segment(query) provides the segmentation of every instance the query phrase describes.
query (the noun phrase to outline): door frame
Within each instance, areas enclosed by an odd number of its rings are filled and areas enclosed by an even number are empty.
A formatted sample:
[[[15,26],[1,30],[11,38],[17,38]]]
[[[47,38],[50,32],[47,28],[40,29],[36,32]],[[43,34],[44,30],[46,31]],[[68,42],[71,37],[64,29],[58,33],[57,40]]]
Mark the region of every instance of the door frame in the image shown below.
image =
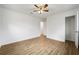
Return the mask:
[[[73,15],[65,17],[65,42],[66,40],[66,18],[68,17],[75,16],[75,34],[74,32],[75,36],[75,45],[77,49],[78,47],[78,13],[75,15]]]

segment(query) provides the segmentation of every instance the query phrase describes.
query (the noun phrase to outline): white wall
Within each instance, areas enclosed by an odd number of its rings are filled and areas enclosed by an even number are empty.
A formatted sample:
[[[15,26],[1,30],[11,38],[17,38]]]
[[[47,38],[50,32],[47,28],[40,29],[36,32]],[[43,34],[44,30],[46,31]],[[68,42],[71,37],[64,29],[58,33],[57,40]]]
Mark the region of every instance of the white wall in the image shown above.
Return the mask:
[[[37,17],[32,17],[22,13],[17,12],[2,8],[0,8],[0,44],[4,45],[5,44],[12,43],[18,41],[24,40],[32,38],[38,37],[40,33],[40,19],[36,18]]]
[[[65,17],[69,16],[76,15],[76,11],[79,9],[75,9],[73,10],[67,11],[57,14],[51,16],[47,18],[47,37],[53,39],[61,41],[63,41],[64,43],[65,39]]]

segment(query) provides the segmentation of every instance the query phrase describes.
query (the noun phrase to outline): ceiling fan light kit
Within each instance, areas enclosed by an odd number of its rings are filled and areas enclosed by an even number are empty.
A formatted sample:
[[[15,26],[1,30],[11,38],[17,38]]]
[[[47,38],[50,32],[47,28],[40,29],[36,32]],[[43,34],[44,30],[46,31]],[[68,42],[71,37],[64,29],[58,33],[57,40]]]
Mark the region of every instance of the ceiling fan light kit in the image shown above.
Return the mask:
[[[44,12],[48,12],[48,4],[34,4],[35,8],[36,9],[32,12],[37,12],[41,14]]]

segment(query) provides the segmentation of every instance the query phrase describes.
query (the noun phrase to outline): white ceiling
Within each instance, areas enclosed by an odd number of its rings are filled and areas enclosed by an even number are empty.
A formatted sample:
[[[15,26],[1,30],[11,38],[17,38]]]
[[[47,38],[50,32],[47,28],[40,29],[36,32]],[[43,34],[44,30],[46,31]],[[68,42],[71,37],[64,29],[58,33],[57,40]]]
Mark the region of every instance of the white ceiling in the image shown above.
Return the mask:
[[[62,12],[67,11],[72,9],[79,8],[79,4],[48,4],[49,12],[48,13],[44,13],[40,14],[35,12],[32,12],[34,7],[34,5],[32,4],[1,4],[0,7],[1,7],[9,9],[20,12],[25,13],[32,16],[41,18],[45,18],[51,15]]]

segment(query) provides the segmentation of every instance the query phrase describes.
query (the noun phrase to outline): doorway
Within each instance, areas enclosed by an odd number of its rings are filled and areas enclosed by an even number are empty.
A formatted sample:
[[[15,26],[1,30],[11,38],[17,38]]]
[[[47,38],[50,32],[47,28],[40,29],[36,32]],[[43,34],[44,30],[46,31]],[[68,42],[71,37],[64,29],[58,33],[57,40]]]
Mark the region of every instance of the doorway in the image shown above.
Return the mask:
[[[65,40],[71,41],[75,42],[75,14],[74,16],[70,16],[65,18]]]

